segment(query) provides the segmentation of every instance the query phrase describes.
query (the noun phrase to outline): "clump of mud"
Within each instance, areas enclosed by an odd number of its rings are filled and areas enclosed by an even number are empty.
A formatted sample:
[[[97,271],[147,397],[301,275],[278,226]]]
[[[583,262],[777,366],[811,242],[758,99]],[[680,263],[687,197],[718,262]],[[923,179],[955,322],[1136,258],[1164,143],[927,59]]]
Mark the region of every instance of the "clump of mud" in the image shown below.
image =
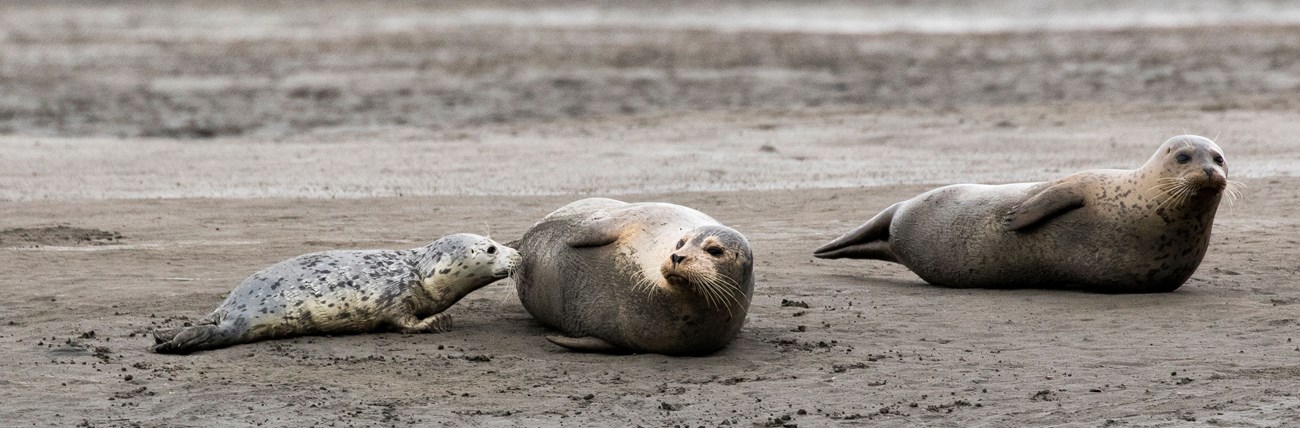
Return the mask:
[[[105,245],[119,243],[123,236],[117,232],[83,228],[60,225],[51,227],[23,228],[13,228],[0,231],[0,246],[5,247],[36,246],[44,245],[51,246],[98,245]]]

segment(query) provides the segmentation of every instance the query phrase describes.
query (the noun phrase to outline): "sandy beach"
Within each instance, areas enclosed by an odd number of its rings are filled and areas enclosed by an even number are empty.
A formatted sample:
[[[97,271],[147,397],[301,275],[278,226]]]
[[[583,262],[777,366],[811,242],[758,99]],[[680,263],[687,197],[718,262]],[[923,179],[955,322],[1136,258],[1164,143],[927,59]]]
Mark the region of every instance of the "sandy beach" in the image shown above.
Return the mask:
[[[308,11],[295,2],[122,3],[11,2],[0,6],[0,314],[0,417],[6,426],[1149,426],[1288,426],[1300,419],[1300,217],[1300,18],[1287,2],[1205,3],[1185,9],[1132,6],[1109,15],[1104,1],[1023,13],[1022,2],[992,2],[990,11],[949,4],[855,6],[848,3],[670,3],[653,18],[633,2],[593,7],[566,3],[323,3]],[[211,311],[243,277],[289,256],[330,249],[414,248],[448,233],[472,232],[512,241],[546,213],[587,195],[697,207],[747,235],[754,249],[757,284],[746,325],[730,348],[704,358],[569,353],[542,339],[548,332],[522,310],[510,279],[488,286],[453,307],[454,332],[424,335],[390,333],[267,341],[185,356],[151,354],[151,330],[194,321]],[[1115,295],[1052,290],[962,290],[930,286],[898,264],[814,259],[812,250],[899,200],[947,183],[1043,181],[1088,168],[1137,168],[1165,139],[1184,132],[1218,138],[1233,178],[1247,185],[1243,199],[1220,207],[1208,255],[1193,278],[1173,294]]]

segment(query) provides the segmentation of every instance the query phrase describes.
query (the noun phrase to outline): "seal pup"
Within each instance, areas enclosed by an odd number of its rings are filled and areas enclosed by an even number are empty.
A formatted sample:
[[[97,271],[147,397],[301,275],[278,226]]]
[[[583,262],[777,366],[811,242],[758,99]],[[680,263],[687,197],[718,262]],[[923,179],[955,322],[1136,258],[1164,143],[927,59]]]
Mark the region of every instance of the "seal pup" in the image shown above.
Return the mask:
[[[844,258],[883,260],[903,264],[929,283],[952,287],[1014,288],[1019,287],[1077,287],[1106,292],[1168,292],[1177,289],[1195,272],[1207,250],[1213,220],[1224,191],[1235,197],[1239,183],[1227,180],[1228,167],[1222,150],[1208,138],[1183,134],[1165,141],[1147,162],[1135,170],[1090,170],[1047,182],[994,185],[961,184],[942,187],[893,205],[862,225],[814,251],[815,257],[831,259]]]
[[[187,353],[268,339],[317,334],[356,333],[395,329],[408,333],[443,332],[451,328],[451,317],[443,312],[469,293],[509,275],[521,259],[515,250],[482,236],[470,234],[454,234],[439,239],[424,247],[407,250],[326,251],[294,257],[264,269],[243,281],[215,311],[196,326],[156,332],[154,353]]]
[[[669,203],[627,203],[611,199],[593,198],[575,201],[546,216],[516,242],[523,259],[513,275],[522,305],[540,322],[569,336],[547,336],[552,343],[577,351],[616,353],[656,353],[670,355],[704,355],[726,347],[743,325],[754,288],[752,253],[745,236],[697,210]]]

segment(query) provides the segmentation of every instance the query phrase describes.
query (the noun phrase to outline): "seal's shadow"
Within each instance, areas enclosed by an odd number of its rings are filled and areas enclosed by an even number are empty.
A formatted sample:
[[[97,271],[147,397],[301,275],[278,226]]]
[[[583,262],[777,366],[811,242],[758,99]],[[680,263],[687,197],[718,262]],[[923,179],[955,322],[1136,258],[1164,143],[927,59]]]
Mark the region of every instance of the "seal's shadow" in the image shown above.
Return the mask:
[[[1138,292],[1128,291],[1118,287],[1101,287],[1072,284],[1037,285],[1027,286],[1011,283],[985,287],[961,287],[932,284],[919,279],[909,279],[885,277],[872,277],[868,275],[838,274],[828,274],[827,277],[837,278],[838,282],[849,283],[860,286],[868,286],[877,288],[896,289],[918,287],[926,287],[939,290],[986,290],[1009,291],[1023,290],[1030,291],[1057,291],[1065,293],[1074,293],[1104,295],[1116,295],[1167,294],[1171,292]]]

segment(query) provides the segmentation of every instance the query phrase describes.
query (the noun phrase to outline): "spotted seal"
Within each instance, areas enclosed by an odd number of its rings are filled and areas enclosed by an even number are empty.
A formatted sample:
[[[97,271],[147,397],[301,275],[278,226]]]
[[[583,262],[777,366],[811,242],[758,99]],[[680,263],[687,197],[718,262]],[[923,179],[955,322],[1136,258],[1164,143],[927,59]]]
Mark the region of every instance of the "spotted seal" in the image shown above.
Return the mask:
[[[567,334],[546,338],[554,343],[576,351],[619,353],[657,353],[671,355],[700,355],[715,352],[731,342],[744,323],[754,286],[752,253],[745,236],[697,210],[667,203],[627,203],[611,199],[593,198],[574,202],[551,213],[525,233],[517,245],[523,260],[514,275],[520,300],[529,313],[545,325]]]
[[[264,269],[243,281],[215,311],[195,326],[156,332],[154,351],[160,353],[186,353],[269,339],[316,334],[357,333],[394,329],[409,333],[440,332],[450,330],[451,318],[444,311],[469,293],[509,275],[520,260],[515,250],[478,235],[456,234],[441,238],[424,247],[408,250],[327,251],[294,257]]]
[[[1184,134],[1167,140],[1142,167],[1132,170],[1091,170],[1046,182],[994,185],[960,184],[939,188],[891,206],[861,226],[814,251],[816,257],[884,260],[903,264],[929,283],[954,287],[1014,288],[1021,287],[1066,287],[1108,292],[1168,292],[1179,288],[1194,273],[1206,253],[1215,215],[1224,191],[1235,196],[1237,183],[1227,180],[1228,167],[1222,151],[1211,139]]]

